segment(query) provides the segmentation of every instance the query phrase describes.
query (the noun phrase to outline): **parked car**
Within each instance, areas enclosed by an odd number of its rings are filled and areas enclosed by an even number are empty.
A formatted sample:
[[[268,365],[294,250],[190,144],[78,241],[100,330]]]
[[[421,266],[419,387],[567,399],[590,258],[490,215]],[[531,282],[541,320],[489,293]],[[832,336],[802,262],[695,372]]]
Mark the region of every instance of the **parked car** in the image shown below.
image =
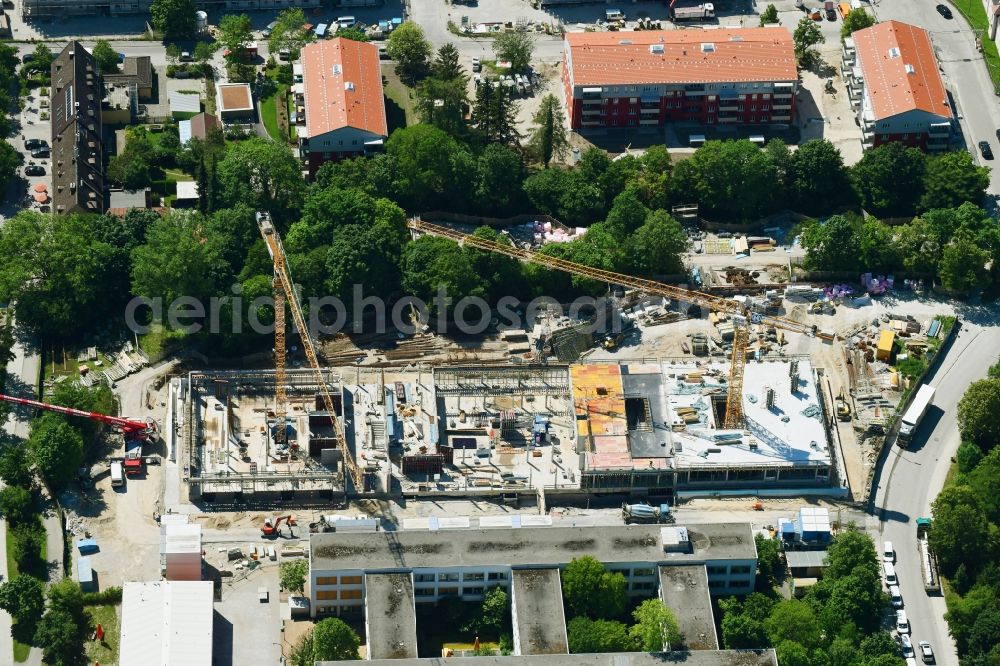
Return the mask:
[[[264,38],[269,38],[272,32],[277,25],[277,21],[272,21],[274,22],[269,23],[261,33]]]
[[[935,658],[932,648],[929,642],[925,641],[919,641],[918,646],[922,661],[926,663],[935,663]]]
[[[835,8],[835,3],[829,0],[824,3],[824,9],[826,16],[827,20],[832,21],[836,21],[837,14]]]
[[[48,146],[44,146],[32,150],[30,154],[34,158],[38,158],[42,159],[50,157],[50,150]]]
[[[896,611],[896,620],[895,627],[897,632],[901,635],[908,635],[910,632],[910,627],[906,613],[903,609]]]
[[[24,168],[24,174],[28,176],[41,176],[45,175],[45,171],[44,167],[36,165],[31,165]]]
[[[979,149],[983,158],[987,160],[991,160],[994,158],[991,147],[987,141],[980,141],[978,144]]]
[[[883,561],[891,563],[894,563],[895,557],[894,549],[893,545],[891,541],[885,541],[883,549]]]
[[[21,59],[22,64],[25,64],[30,62],[34,59],[34,55],[31,53],[27,53],[22,56]]]
[[[903,601],[898,585],[893,585],[889,587],[889,594],[892,606],[897,609],[903,607]]]
[[[183,51],[180,55],[180,61],[185,62],[189,62],[193,60],[191,53],[187,51]]]
[[[953,14],[949,7],[939,3],[936,7],[937,12],[944,18],[949,20],[953,18]]]
[[[900,636],[900,640],[902,655],[905,658],[910,658],[914,657],[914,652],[911,640],[909,635],[903,634]]]
[[[47,147],[47,143],[45,140],[34,138],[24,140],[24,148],[27,150],[32,150],[43,147]]]
[[[472,68],[473,72],[480,72],[482,68],[481,62],[479,58],[472,58]]]
[[[124,63],[127,54],[120,52],[117,53],[119,64]]]

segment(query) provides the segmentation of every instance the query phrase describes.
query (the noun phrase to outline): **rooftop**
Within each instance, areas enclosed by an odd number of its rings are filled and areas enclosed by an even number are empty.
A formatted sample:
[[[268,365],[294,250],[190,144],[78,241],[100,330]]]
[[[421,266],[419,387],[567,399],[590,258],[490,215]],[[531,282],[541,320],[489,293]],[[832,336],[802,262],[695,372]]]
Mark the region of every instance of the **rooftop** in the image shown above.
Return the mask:
[[[366,617],[369,657],[373,659],[396,659],[413,658],[417,656],[417,644],[415,606],[412,578],[409,573],[377,573],[366,575]]]
[[[350,127],[384,137],[388,136],[378,49],[375,45],[341,38],[312,43],[302,49],[301,57],[307,137],[315,137],[341,128]]]
[[[660,595],[662,601],[673,613],[678,623],[685,647],[695,650],[717,650],[719,646],[715,626],[706,568],[702,565],[659,567]]]
[[[310,534],[311,567],[312,571],[403,569],[438,567],[510,566],[520,568],[564,565],[577,556],[590,555],[607,564],[622,562],[647,562],[664,564],[704,563],[709,561],[752,560],[756,558],[756,551],[749,523],[720,523],[687,526],[692,552],[665,552],[659,525],[608,526],[597,530],[587,527],[552,527],[508,529],[460,529],[448,531],[446,540],[436,531],[404,531],[367,533]]]
[[[119,82],[134,83],[138,86],[143,87],[148,87],[152,85],[153,78],[151,60],[150,56],[126,56],[122,65],[120,72],[116,73],[107,74],[103,77],[106,82]]]
[[[378,659],[367,662],[373,666],[583,666],[663,666],[667,665],[690,666],[778,666],[774,650],[745,650],[713,651],[658,653],[615,653],[525,656],[462,657],[389,660]],[[316,662],[320,666],[333,666],[355,662],[328,662]]]
[[[789,568],[805,568],[826,567],[827,550],[786,550],[785,555],[786,561]]]
[[[564,46],[572,83],[577,86],[591,85],[696,83],[709,82],[798,81],[796,62],[790,31],[783,27],[730,29],[617,32],[567,32]]]
[[[161,552],[166,554],[201,553],[202,549],[201,532],[201,525],[196,523],[189,524],[166,524],[161,529]]]
[[[123,590],[119,665],[124,666],[147,666],[151,664],[183,664],[187,666],[212,666],[213,611],[213,583],[209,581],[159,581],[155,582],[125,582]]]
[[[517,651],[522,654],[537,655],[547,655],[568,654],[568,646],[560,574],[557,568],[541,569],[519,569],[512,572],[512,590],[513,620],[516,626]]]
[[[199,198],[198,185],[196,181],[176,181],[176,200],[195,200]]]
[[[254,106],[251,91],[249,84],[241,83],[226,83],[217,85],[218,98],[219,102],[218,108],[221,113],[240,111],[252,111]]]
[[[864,76],[865,91],[871,103],[873,119],[879,120],[909,111],[917,110],[950,119],[952,113],[928,31],[921,28],[897,21],[886,21],[853,33],[858,61]]]

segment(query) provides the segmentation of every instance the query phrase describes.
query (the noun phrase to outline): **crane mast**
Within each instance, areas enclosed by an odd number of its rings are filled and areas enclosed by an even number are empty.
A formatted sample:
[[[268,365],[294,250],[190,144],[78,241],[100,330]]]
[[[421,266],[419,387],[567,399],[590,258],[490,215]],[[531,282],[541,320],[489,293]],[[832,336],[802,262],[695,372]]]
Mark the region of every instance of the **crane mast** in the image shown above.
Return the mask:
[[[341,451],[344,465],[358,493],[364,493],[363,476],[348,447],[342,421],[337,418],[332,398],[326,385],[313,341],[308,330],[288,268],[285,252],[279,235],[267,212],[257,212],[256,217],[261,232],[273,261],[274,269],[273,285],[275,301],[275,319],[276,413],[279,425],[276,432],[285,433],[285,416],[287,412],[284,318],[284,303],[288,304],[295,327],[299,333],[307,359],[319,389],[324,406],[333,425],[338,447]]]
[[[735,301],[701,292],[689,290],[652,280],[595,268],[502,243],[481,238],[417,219],[411,219],[407,224],[413,231],[448,238],[462,244],[501,254],[526,262],[532,262],[547,268],[626,287],[675,300],[688,302],[708,309],[732,315],[735,325],[731,365],[727,393],[727,403],[723,426],[728,429],[742,428],[743,421],[742,388],[746,355],[749,344],[749,324],[761,323],[785,330],[829,340],[834,340],[834,334],[819,332],[816,326],[802,323],[784,317],[754,313]]]

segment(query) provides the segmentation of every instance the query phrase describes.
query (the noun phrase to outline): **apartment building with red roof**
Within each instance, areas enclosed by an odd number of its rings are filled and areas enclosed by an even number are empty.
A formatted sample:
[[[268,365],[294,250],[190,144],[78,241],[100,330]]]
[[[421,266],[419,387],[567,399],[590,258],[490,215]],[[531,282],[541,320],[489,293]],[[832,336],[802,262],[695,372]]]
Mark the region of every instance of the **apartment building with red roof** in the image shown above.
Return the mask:
[[[307,163],[310,179],[323,163],[361,156],[382,147],[388,135],[381,73],[377,46],[342,38],[336,38],[307,45],[301,51],[302,82],[293,88],[296,105],[296,124],[299,140],[300,157]]]
[[[930,151],[947,149],[952,129],[953,113],[934,52],[929,33],[924,29],[897,21],[887,21],[856,32],[844,42],[842,70],[853,108],[857,111],[865,149],[895,141]]]
[[[726,29],[567,33],[564,43],[563,85],[572,129],[660,126],[670,123],[690,123],[708,126],[727,124],[744,125],[790,124],[794,118],[798,76],[793,44],[789,31],[782,27]]]

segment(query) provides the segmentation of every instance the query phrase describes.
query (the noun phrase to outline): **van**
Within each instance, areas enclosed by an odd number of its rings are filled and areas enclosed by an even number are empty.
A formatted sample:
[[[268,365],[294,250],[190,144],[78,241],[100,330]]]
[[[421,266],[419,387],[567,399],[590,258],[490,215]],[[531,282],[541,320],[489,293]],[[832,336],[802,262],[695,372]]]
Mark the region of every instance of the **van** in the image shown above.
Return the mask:
[[[891,604],[894,608],[902,608],[903,602],[899,588],[896,584],[889,587],[889,593]]]
[[[893,545],[891,541],[885,541],[883,549],[883,562],[894,563],[895,557],[894,549]]]
[[[904,610],[898,610],[896,613],[896,621],[895,626],[897,633],[902,635],[910,633],[910,626],[908,622],[908,619]]]
[[[611,23],[625,20],[625,16],[624,13],[617,9],[610,9],[606,11],[606,18],[607,22]]]
[[[121,462],[112,462],[111,467],[111,483],[112,487],[118,487],[124,485],[124,474],[122,464]]]
[[[346,16],[337,18],[337,23],[340,28],[351,28],[355,26],[356,22],[355,17],[351,16]]]
[[[893,564],[888,562],[884,562],[883,565],[885,581],[886,585],[889,586],[898,585],[898,579]]]

